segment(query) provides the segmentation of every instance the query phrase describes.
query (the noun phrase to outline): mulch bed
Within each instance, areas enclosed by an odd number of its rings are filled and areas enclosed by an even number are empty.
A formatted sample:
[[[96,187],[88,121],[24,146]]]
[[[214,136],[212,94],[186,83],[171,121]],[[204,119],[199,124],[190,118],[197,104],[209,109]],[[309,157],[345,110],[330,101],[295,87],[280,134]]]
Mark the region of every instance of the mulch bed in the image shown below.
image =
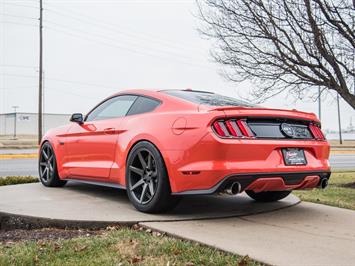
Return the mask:
[[[353,183],[348,183],[340,185],[340,187],[347,188],[355,189],[355,182],[351,182]]]
[[[77,237],[84,236],[88,237],[94,235],[102,234],[102,230],[78,230],[66,229],[46,228],[43,229],[27,230],[18,229],[6,231],[0,229],[0,244],[8,244],[12,242],[29,241],[48,240],[69,239]]]

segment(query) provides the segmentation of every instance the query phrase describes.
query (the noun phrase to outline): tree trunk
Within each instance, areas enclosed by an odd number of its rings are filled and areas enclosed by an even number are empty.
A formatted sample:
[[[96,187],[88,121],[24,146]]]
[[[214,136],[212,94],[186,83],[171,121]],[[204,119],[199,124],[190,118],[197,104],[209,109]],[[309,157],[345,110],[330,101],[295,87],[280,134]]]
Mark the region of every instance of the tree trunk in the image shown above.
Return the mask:
[[[355,95],[350,93],[351,92],[346,91],[346,92],[341,91],[343,90],[337,90],[343,99],[355,110]]]

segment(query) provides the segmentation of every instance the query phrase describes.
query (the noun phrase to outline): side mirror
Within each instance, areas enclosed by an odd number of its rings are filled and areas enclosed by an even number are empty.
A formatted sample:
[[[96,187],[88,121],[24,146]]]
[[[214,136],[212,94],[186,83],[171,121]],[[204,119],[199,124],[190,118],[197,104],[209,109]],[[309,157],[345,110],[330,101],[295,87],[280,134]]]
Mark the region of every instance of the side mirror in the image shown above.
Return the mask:
[[[71,122],[73,122],[81,124],[85,121],[84,120],[83,115],[80,113],[76,113],[72,114],[72,115],[70,119]]]

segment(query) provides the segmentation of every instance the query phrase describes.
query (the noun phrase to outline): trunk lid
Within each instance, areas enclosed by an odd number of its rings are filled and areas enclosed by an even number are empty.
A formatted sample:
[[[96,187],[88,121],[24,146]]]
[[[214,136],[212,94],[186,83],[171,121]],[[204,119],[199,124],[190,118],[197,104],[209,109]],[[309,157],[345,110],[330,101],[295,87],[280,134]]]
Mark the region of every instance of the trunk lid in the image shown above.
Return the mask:
[[[258,107],[256,108],[254,107],[252,108],[245,107],[227,106],[224,107],[210,107],[209,110],[213,112],[214,111],[223,111],[226,117],[244,117],[249,118],[247,117],[253,118],[257,117],[262,118],[285,118],[297,120],[310,121],[317,123],[321,123],[314,113],[309,113],[296,110],[277,109],[265,108]]]
[[[255,107],[251,108],[247,107],[228,107],[212,107],[208,110],[209,112],[218,113],[219,118],[213,123],[213,129],[220,137],[235,138],[252,138],[285,139],[325,139],[319,128],[320,124],[315,114],[292,110],[275,109]],[[223,119],[220,114],[225,114]]]

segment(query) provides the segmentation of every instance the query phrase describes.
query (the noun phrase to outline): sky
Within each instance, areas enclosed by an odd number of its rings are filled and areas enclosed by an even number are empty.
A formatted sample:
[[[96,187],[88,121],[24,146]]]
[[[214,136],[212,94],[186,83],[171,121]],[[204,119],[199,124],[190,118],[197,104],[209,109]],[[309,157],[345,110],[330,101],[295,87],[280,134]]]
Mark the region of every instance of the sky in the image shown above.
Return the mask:
[[[126,0],[104,1],[100,0],[43,0],[44,27],[43,31],[44,37],[44,111],[50,113],[62,113],[87,112],[100,101],[110,95],[122,90],[135,88],[154,89],[182,89],[189,88],[216,92],[230,96],[248,98],[250,90],[256,85],[249,82],[235,83],[228,81],[221,75],[222,67],[214,62],[210,55],[214,42],[205,38],[198,32],[201,22],[197,17],[197,8],[194,0],[146,0],[142,1]],[[38,72],[39,38],[38,30],[39,0],[0,0],[0,113],[13,111],[12,106],[19,106],[18,112],[36,112],[38,103]],[[272,108],[297,109],[302,111],[318,113],[318,104],[312,100],[297,100],[282,94],[266,101],[261,105]],[[338,126],[336,96],[333,92],[322,98],[322,128],[336,130]],[[351,120],[355,126],[355,111],[342,99],[340,103],[342,127],[346,128]]]

